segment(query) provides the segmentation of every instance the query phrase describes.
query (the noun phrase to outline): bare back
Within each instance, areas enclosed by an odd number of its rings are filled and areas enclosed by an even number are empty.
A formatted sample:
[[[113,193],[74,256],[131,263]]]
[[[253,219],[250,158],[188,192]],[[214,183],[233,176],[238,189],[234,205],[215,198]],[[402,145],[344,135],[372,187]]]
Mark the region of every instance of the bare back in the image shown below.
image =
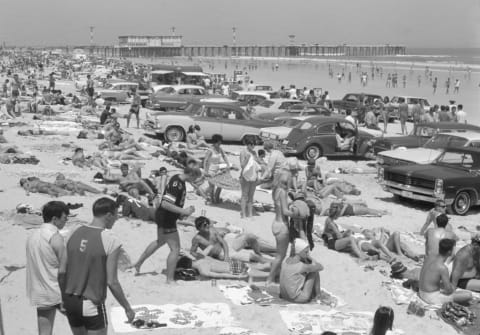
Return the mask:
[[[427,292],[431,292],[440,291],[442,282],[442,277],[447,276],[448,278],[448,270],[440,258],[436,256],[430,256],[425,259],[424,264],[421,270],[420,274],[419,287],[420,291]]]

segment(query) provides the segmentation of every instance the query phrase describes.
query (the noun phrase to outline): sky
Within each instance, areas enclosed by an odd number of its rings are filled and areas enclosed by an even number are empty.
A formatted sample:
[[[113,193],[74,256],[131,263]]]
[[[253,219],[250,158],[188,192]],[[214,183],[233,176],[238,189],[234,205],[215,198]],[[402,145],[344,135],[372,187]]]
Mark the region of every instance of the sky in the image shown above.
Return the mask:
[[[98,45],[115,45],[120,35],[170,35],[173,25],[177,35],[183,35],[183,45],[224,45],[232,43],[232,27],[236,27],[237,45],[276,45],[289,43],[289,35],[295,35],[295,43],[342,45],[380,44],[403,45],[409,47],[480,47],[480,0],[256,0],[40,0],[0,0],[0,44],[24,46],[38,46],[89,45],[90,35],[89,26],[94,26],[94,43]]]

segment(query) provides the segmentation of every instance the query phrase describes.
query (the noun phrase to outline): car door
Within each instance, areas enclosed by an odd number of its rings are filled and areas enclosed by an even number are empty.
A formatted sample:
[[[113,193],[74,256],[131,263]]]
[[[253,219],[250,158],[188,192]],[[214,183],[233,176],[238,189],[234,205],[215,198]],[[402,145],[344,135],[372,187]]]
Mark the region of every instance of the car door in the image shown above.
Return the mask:
[[[195,123],[199,125],[201,129],[200,132],[206,139],[211,139],[214,134],[218,134],[222,135],[222,128],[223,112],[221,108],[205,106],[200,114],[194,117]]]
[[[231,108],[226,107],[221,109],[223,109],[222,128],[222,133],[224,140],[229,141],[240,141],[245,133],[259,133],[259,130],[255,129],[250,129],[246,123],[246,116],[239,110]]]
[[[337,145],[335,133],[335,128],[336,122],[328,122],[326,123],[322,123],[317,126],[315,130],[314,141],[318,143],[322,148],[324,155],[335,155]]]

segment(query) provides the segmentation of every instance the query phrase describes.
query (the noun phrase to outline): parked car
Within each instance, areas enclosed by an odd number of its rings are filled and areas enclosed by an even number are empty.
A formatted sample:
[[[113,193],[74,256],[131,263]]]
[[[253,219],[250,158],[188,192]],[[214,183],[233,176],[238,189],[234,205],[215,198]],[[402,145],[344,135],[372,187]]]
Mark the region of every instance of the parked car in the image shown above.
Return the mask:
[[[439,199],[444,200],[449,211],[459,215],[466,215],[472,206],[480,204],[480,149],[476,148],[449,148],[436,159],[432,164],[422,165],[406,165],[387,167],[378,169],[378,180],[384,189],[389,192],[400,198],[405,198],[423,201],[433,203]]]
[[[259,138],[261,128],[272,125],[271,122],[254,119],[242,108],[234,104],[222,104],[206,102],[189,104],[186,111],[182,113],[153,113],[147,116],[147,122],[152,126],[149,130],[159,136],[163,136],[165,140],[170,142],[181,141],[185,139],[188,128],[193,125],[199,125],[201,129],[201,134],[209,141],[213,135],[218,134],[222,135],[225,141],[242,142],[249,136],[253,136]]]
[[[185,108],[189,102],[198,102],[199,100],[208,96],[208,92],[202,86],[190,85],[162,85],[162,88],[154,87],[153,89],[154,93],[151,94],[146,106],[151,109],[167,111]]]
[[[96,93],[98,93],[103,100],[118,103],[129,103],[131,95],[133,89],[137,90],[139,87],[139,83],[135,82],[120,81],[118,82],[113,82],[109,83],[103,88],[96,89]],[[144,95],[143,99],[146,100],[146,98]]]
[[[429,164],[436,160],[446,148],[450,148],[473,147],[480,148],[480,132],[464,131],[454,131],[456,132],[442,133],[438,133],[425,143],[423,147],[418,148],[402,149],[404,148],[380,152],[377,156],[377,163],[382,166],[388,166],[414,164]]]
[[[254,106],[258,105],[259,104],[263,101],[269,99],[276,98],[277,96],[277,92],[270,92],[250,91],[232,91],[231,94],[231,98],[238,101],[243,104],[245,105],[249,103]]]
[[[359,130],[355,125],[346,120],[341,116],[312,116],[306,118],[302,121],[291,128],[283,126],[278,126],[261,129],[260,135],[263,140],[273,140],[277,148],[286,154],[301,155],[307,160],[316,159],[322,156],[363,157],[370,157],[369,153],[371,146],[370,142],[373,137],[373,135],[363,130]],[[353,151],[340,151],[337,140],[337,134],[344,138],[347,135],[355,137]]]
[[[374,153],[376,154],[382,151],[391,150],[401,147],[410,148],[415,148],[423,146],[432,136],[439,132],[445,133],[460,130],[465,130],[480,131],[480,127],[470,124],[464,124],[452,122],[432,122],[428,123],[421,123],[415,124],[413,129],[409,136],[392,136],[376,138],[373,145]]]
[[[348,93],[340,100],[333,100],[332,103],[334,109],[343,115],[347,110],[356,111],[357,113],[357,117],[360,122],[363,122],[365,114],[371,107],[376,99],[379,99],[383,101],[383,97],[379,95],[374,94],[358,93]],[[362,108],[361,99],[363,98],[365,102],[365,108]]]
[[[399,98],[403,98],[406,102],[408,106],[408,118],[412,119],[413,115],[413,108],[419,101],[423,102],[423,104],[425,112],[429,111],[431,106],[427,99],[426,98],[407,96],[395,96],[391,98],[391,103],[396,111],[398,112],[399,102]]]
[[[276,113],[275,112],[269,113],[265,113],[255,116],[260,119],[267,120],[273,120],[277,121],[287,119],[296,116],[308,116],[312,115],[321,116],[319,115],[327,116],[331,116],[331,111],[323,106],[312,104],[293,104],[287,108],[284,112]]]
[[[261,101],[258,105],[254,107],[254,111],[253,114],[258,117],[260,115],[267,113],[280,113],[284,111],[293,105],[298,104],[303,104],[303,101],[294,99],[280,99],[268,100],[270,99]]]
[[[274,92],[272,86],[268,85],[255,84],[254,87],[254,91],[269,92]]]

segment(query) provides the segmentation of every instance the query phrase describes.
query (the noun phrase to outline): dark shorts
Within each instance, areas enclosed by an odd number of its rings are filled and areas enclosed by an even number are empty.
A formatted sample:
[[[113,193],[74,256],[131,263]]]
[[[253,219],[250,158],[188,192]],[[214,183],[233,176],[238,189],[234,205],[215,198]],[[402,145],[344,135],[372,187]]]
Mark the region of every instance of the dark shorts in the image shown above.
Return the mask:
[[[473,278],[462,278],[464,279],[459,279],[458,282],[457,287],[462,289],[466,289],[466,288],[468,284],[471,279],[475,279]]]
[[[327,245],[328,249],[335,250],[335,247],[336,239],[330,239],[327,241]]]
[[[163,229],[164,234],[174,233],[177,232],[177,221],[180,215],[172,213],[160,207],[156,210],[155,217],[155,221],[157,225],[157,227]]]
[[[343,216],[353,216],[355,215],[353,206],[350,204],[346,204],[345,211],[344,209]]]
[[[19,97],[19,90],[12,90],[12,97],[17,98],[15,97]]]
[[[131,113],[138,115],[140,110],[139,106],[137,105],[132,105],[129,111]]]
[[[94,88],[88,87],[90,88],[86,88],[86,91],[89,97],[93,97],[94,93]]]
[[[94,305],[90,300],[86,300],[82,297],[73,295],[64,295],[64,306],[70,327],[77,328],[83,327],[87,330],[92,330],[90,331],[105,329],[108,325],[106,309],[104,304]]]

